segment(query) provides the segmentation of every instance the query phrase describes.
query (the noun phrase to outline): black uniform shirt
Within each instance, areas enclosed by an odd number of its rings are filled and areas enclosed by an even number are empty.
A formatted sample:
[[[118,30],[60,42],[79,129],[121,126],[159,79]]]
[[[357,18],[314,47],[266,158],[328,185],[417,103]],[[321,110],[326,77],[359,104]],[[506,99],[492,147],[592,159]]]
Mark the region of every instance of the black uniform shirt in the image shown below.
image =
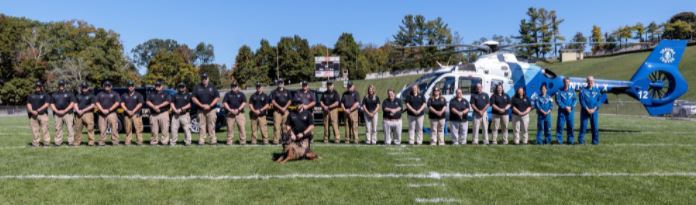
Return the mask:
[[[432,98],[428,99],[427,105],[428,107],[432,107],[436,110],[441,110],[448,105],[445,98],[441,96],[437,99]],[[444,112],[442,116],[438,116],[433,112],[428,112],[428,115],[429,119],[434,119],[438,120],[440,119],[444,119],[446,115],[445,116]]]
[[[148,99],[149,102],[156,106],[161,104],[165,102],[171,102],[171,96],[162,91],[163,92],[156,92],[149,94]],[[168,111],[169,107],[169,105],[165,106],[164,106],[159,109],[160,112],[156,112],[153,108],[149,111],[155,115],[161,113]]]
[[[193,97],[197,98],[200,103],[205,105],[209,105],[216,98],[220,96],[220,95],[217,89],[212,84],[208,84],[208,86],[204,86],[200,84],[194,87],[192,94]]]
[[[51,103],[55,105],[55,106],[58,110],[62,110],[66,108],[72,103],[76,102],[76,100],[74,94],[66,91],[65,90],[63,91],[58,91],[54,92],[51,96]],[[68,111],[68,113],[72,112],[73,111]]]
[[[344,106],[346,109],[350,109],[354,104],[359,102],[359,95],[357,91],[349,92],[351,91],[345,91],[342,96],[341,101],[341,102]]]
[[[173,102],[172,102],[177,109],[180,109],[188,104],[191,104],[192,100],[192,93],[180,93],[178,92],[172,99]],[[190,110],[190,108],[180,113],[181,114],[185,114],[189,112]]]
[[[97,102],[101,105],[103,109],[109,109],[115,104],[120,103],[120,97],[116,93],[112,91],[111,92],[101,91],[97,96]]]
[[[403,109],[401,100],[400,100],[396,98],[393,100],[389,100],[389,97],[382,102],[383,112],[383,116],[385,119],[394,120],[401,119],[401,117]],[[385,110],[388,108],[390,109],[401,108],[401,110],[397,112],[392,112]]]
[[[305,109],[301,112],[297,111],[290,112],[289,117],[287,121],[287,126],[288,124],[291,128],[293,133],[298,134],[304,132],[305,129],[311,125],[312,125],[314,120],[312,111]],[[310,134],[308,135],[311,135],[311,131]]]
[[[315,96],[314,92],[308,90],[307,93],[301,90],[296,92],[296,95],[300,97],[302,100],[303,105],[307,105],[313,102],[315,102]]]
[[[83,109],[87,107],[96,103],[95,96],[90,93],[88,94],[79,94],[76,96],[78,109],[82,110]]]
[[[242,103],[246,102],[246,98],[243,92],[235,92],[231,91],[231,92],[226,93],[223,99],[223,103],[225,103],[232,109],[240,109]]]
[[[272,91],[271,95],[271,99],[275,101],[280,107],[287,105],[291,97],[289,92],[287,89],[283,89],[281,92],[279,89],[275,89],[277,90]]]
[[[39,93],[35,93],[31,94],[27,97],[27,102],[31,105],[33,110],[36,111],[45,104],[49,103],[50,105],[51,101],[51,100],[49,95],[43,92]],[[46,114],[48,109],[44,109],[38,112],[40,114]]]
[[[526,97],[525,97],[521,99],[517,97],[515,97],[511,100],[512,102],[512,107],[518,108],[516,109],[521,112],[522,112],[526,111],[530,106],[531,108],[531,101]]]
[[[481,93],[472,93],[470,99],[470,104],[480,110],[484,108],[487,104],[489,104],[489,95],[483,92],[479,92]]]
[[[416,96],[409,92],[410,93],[406,96],[405,103],[411,106],[414,110],[418,110],[420,107],[426,103],[425,97],[420,93]],[[419,113],[415,113],[410,110],[407,110],[407,114],[410,116],[423,116],[424,114],[425,109]]]
[[[450,109],[454,109],[460,112],[470,107],[470,105],[468,101],[462,97],[460,100],[456,100],[458,99],[456,98],[451,99],[449,104],[450,108]],[[450,121],[458,122],[467,121],[467,113],[463,113],[465,114],[463,116],[459,116],[453,113],[450,113],[449,118]]]
[[[508,95],[504,94],[500,95],[495,94],[490,97],[490,102],[491,106],[495,105],[500,108],[504,109],[506,106],[510,104],[510,98]],[[504,112],[500,112],[494,109],[493,112],[495,114],[502,115],[507,114],[507,110]]]
[[[376,110],[377,106],[380,102],[380,101],[379,97],[375,95],[374,98],[373,98],[368,95],[364,97],[362,103],[367,108],[369,112],[373,112]]]
[[[144,99],[142,95],[140,93],[136,92],[135,91],[132,95],[128,93],[124,93],[121,98],[122,101],[125,105],[128,110],[132,110],[139,104],[143,105],[142,104],[144,103]],[[141,111],[139,110],[136,113]]]
[[[325,106],[329,106],[339,101],[339,96],[337,91],[336,90],[330,91],[326,90],[322,96],[321,101]]]
[[[250,96],[249,101],[250,105],[254,107],[253,108],[257,110],[261,109],[265,106],[270,103],[270,98],[264,93],[260,93],[256,92]],[[267,115],[267,111],[265,110],[261,112],[258,116],[265,116]],[[250,113],[252,116],[256,116],[255,113],[251,112]]]

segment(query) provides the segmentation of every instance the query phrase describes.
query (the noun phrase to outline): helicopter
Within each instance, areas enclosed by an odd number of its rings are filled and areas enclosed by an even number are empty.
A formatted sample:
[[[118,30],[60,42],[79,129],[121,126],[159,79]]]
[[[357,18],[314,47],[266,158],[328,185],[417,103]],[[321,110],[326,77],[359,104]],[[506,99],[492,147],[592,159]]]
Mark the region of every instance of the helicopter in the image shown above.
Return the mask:
[[[520,61],[514,53],[508,51],[496,41],[487,41],[479,45],[457,45],[486,51],[487,53],[478,58],[475,62],[450,66],[445,66],[440,64],[440,68],[422,76],[415,81],[407,85],[397,94],[398,99],[408,95],[414,85],[426,96],[430,96],[434,88],[439,87],[442,94],[448,101],[454,97],[456,88],[461,88],[465,99],[469,99],[475,85],[481,83],[483,93],[491,95],[496,85],[502,84],[505,93],[509,96],[513,96],[516,88],[525,87],[527,97],[534,98],[542,84],[547,86],[547,95],[554,96],[563,86],[564,76],[558,75],[552,71],[536,64]],[[665,115],[672,112],[673,102],[687,92],[688,84],[679,71],[678,66],[687,44],[687,40],[661,40],[637,70],[629,81],[600,79],[595,79],[594,86],[602,91],[602,100],[607,104],[607,93],[618,94],[625,94],[639,101],[651,116]],[[571,89],[578,90],[587,86],[585,77],[569,77]],[[526,46],[524,45],[511,45],[515,46]]]

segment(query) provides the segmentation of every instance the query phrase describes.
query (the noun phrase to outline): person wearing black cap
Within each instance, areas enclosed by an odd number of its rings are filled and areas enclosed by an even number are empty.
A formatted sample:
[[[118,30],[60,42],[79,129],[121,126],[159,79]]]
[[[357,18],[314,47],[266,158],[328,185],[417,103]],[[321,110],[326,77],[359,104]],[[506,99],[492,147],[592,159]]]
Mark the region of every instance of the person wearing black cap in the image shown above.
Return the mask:
[[[323,125],[324,129],[323,140],[324,143],[328,143],[330,133],[329,126],[333,128],[334,139],[334,143],[340,143],[340,136],[338,122],[338,117],[339,97],[338,92],[336,91],[332,81],[327,81],[327,89],[322,96],[320,101],[320,105],[323,110]]]
[[[262,84],[258,82],[256,84],[256,92],[250,96],[249,101],[249,106],[250,110],[249,115],[252,124],[251,129],[252,133],[251,134],[251,143],[256,145],[257,139],[257,131],[260,131],[262,136],[263,144],[268,144],[269,142],[268,137],[267,124],[266,120],[267,110],[270,106],[270,98],[264,93]]]
[[[239,90],[239,87],[235,81],[231,85],[232,91],[226,93],[223,99],[223,106],[227,111],[226,117],[227,127],[227,144],[229,145],[233,144],[234,127],[236,126],[239,132],[239,138],[242,145],[246,144],[245,120],[244,113],[244,108],[246,105],[246,98],[244,94]]]
[[[68,135],[67,139],[69,145],[73,145],[74,141],[74,128],[73,124],[74,122],[73,107],[76,101],[74,94],[72,92],[68,92],[65,88],[65,80],[59,80],[58,85],[58,90],[51,94],[51,103],[50,107],[53,112],[56,134],[54,142],[56,146],[62,145],[63,135],[63,125],[67,125]]]
[[[50,143],[50,137],[48,127],[49,117],[48,119],[47,110],[51,102],[50,96],[44,92],[43,85],[40,81],[35,83],[35,91],[27,97],[27,102],[26,106],[31,127],[33,136],[32,142],[32,146],[36,147],[40,146],[41,137],[43,139],[43,145],[47,147]]]
[[[169,113],[171,98],[168,94],[163,91],[163,87],[162,82],[158,80],[155,83],[155,88],[156,92],[149,94],[147,100],[147,104],[150,108],[150,119],[152,136],[150,140],[150,145],[157,145],[161,141],[162,145],[166,145],[169,144]],[[159,138],[160,131],[162,136],[160,140],[160,136]]]
[[[341,100],[341,107],[344,111],[346,118],[346,134],[345,143],[349,144],[351,139],[357,144],[359,143],[358,129],[359,117],[358,108],[359,110],[359,95],[351,81],[347,84],[348,90],[343,93]]]
[[[94,116],[93,111],[95,104],[96,100],[95,96],[91,93],[87,83],[83,82],[80,86],[80,91],[76,97],[76,106],[74,106],[74,110],[76,115],[74,126],[75,134],[74,145],[77,146],[81,145],[82,141],[82,135],[83,127],[87,127],[88,141],[88,145],[93,146],[94,144]]]
[[[271,103],[273,110],[274,131],[273,142],[275,144],[279,144],[281,136],[282,130],[282,126],[286,123],[288,115],[288,108],[291,104],[290,99],[291,97],[289,91],[285,89],[283,80],[277,80],[277,88],[271,92]]]
[[[143,125],[141,113],[141,109],[144,103],[144,97],[139,93],[135,91],[135,86],[133,82],[129,81],[127,85],[128,92],[121,95],[121,107],[124,111],[124,127],[126,135],[125,140],[125,145],[130,145],[132,141],[132,134],[133,128],[135,128],[136,136],[137,140],[135,144],[142,145],[143,141],[143,137],[142,135],[143,129]]]
[[[199,138],[198,144],[203,146],[207,137],[210,137],[211,144],[217,144],[217,138],[215,132],[215,128],[217,115],[215,107],[220,99],[220,95],[216,87],[209,83],[208,73],[203,73],[201,76],[201,83],[195,86],[192,92],[192,101],[198,109],[198,119],[200,127]]]
[[[184,142],[186,146],[191,145],[191,130],[190,116],[189,111],[191,107],[191,102],[192,94],[187,91],[186,85],[181,81],[177,86],[178,91],[176,95],[172,99],[172,109],[173,113],[171,123],[171,139],[170,144],[175,145],[178,139],[178,131],[181,125],[183,129],[185,135]]]
[[[293,143],[298,143],[303,149],[309,150],[310,148],[313,137],[312,130],[314,129],[314,125],[313,112],[301,106],[303,103],[303,99],[298,96],[294,96],[292,102],[293,105],[299,108],[290,112],[286,126],[290,126],[289,130],[292,132],[290,136],[294,136],[294,139],[289,139]]]
[[[113,145],[119,145],[118,128],[118,119],[116,111],[120,104],[120,98],[118,94],[112,91],[112,86],[111,82],[107,80],[103,84],[103,91],[98,94],[96,98],[96,105],[99,111],[99,116],[98,125],[100,132],[99,146],[105,145],[107,126],[107,124],[111,131],[111,139]]]
[[[315,93],[310,90],[307,81],[302,81],[301,86],[302,84],[302,89],[296,94],[302,98],[304,109],[311,110],[313,109],[316,104],[315,95]]]

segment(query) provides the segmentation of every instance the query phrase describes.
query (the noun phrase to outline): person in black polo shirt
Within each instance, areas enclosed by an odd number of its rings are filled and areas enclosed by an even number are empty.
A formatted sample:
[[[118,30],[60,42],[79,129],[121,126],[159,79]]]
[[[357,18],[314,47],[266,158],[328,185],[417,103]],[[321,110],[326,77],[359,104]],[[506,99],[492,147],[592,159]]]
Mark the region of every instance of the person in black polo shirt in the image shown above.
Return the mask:
[[[273,142],[275,144],[279,144],[281,136],[283,126],[287,120],[288,114],[288,108],[291,104],[290,99],[291,98],[290,93],[287,89],[285,89],[283,80],[277,80],[276,84],[277,88],[271,92],[271,102],[273,110],[274,131]]]
[[[490,103],[492,107],[493,119],[493,124],[492,143],[497,144],[498,129],[500,128],[503,133],[503,144],[508,144],[508,131],[509,117],[510,99],[508,95],[504,93],[502,84],[497,84],[495,87],[495,92],[490,98]],[[502,127],[500,126],[502,123]]]
[[[120,96],[112,91],[112,85],[110,81],[105,81],[103,84],[103,91],[98,94],[96,98],[96,106],[99,111],[99,118],[98,125],[100,132],[99,146],[105,145],[107,126],[107,124],[111,131],[111,135],[112,145],[119,145],[118,128],[118,120],[116,111],[120,104]]]
[[[468,101],[464,99],[462,89],[458,88],[456,92],[455,98],[451,99],[449,103],[450,111],[449,119],[450,129],[452,133],[453,137],[453,144],[456,145],[462,144],[462,145],[467,143],[468,123],[467,118],[469,110],[470,105]]]
[[[528,128],[529,118],[528,114],[532,108],[531,101],[527,97],[523,86],[516,89],[516,94],[511,101],[513,114],[512,119],[512,124],[514,132],[514,143],[519,145],[520,141],[520,129],[522,129],[523,140],[522,143],[527,145],[528,139]]]
[[[40,146],[40,141],[43,137],[43,146],[49,146],[50,142],[50,137],[48,127],[49,117],[48,119],[47,110],[51,102],[50,96],[44,92],[43,83],[39,81],[35,83],[35,91],[27,97],[27,103],[26,105],[31,128],[33,136],[32,142],[32,146],[36,147]]]
[[[413,145],[415,136],[417,133],[417,138],[415,139],[415,143],[422,144],[423,138],[423,124],[424,116],[426,105],[426,101],[424,96],[420,93],[417,85],[413,85],[411,88],[411,92],[405,97],[405,102],[407,111],[409,126],[409,144]]]
[[[441,95],[441,91],[439,87],[435,87],[431,96],[428,100],[427,104],[428,108],[428,117],[431,123],[431,145],[445,145],[444,136],[444,128],[446,112],[447,102],[445,98]]]
[[[401,144],[402,122],[402,104],[401,100],[397,99],[393,89],[389,89],[387,92],[389,97],[382,102],[383,112],[383,127],[385,134],[385,144],[391,144],[393,138],[395,146]]]
[[[58,91],[54,92],[51,96],[51,104],[50,106],[53,112],[54,117],[56,134],[55,139],[55,145],[58,146],[62,145],[63,133],[62,129],[64,124],[67,126],[68,134],[68,144],[71,145],[74,143],[74,128],[73,124],[74,122],[73,107],[76,101],[74,94],[72,92],[68,92],[65,88],[65,81],[61,79],[58,83]]]
[[[80,93],[76,96],[77,102],[76,106],[74,108],[76,116],[74,125],[75,133],[74,145],[79,146],[82,142],[82,133],[83,127],[87,127],[88,141],[88,145],[93,146],[94,144],[94,116],[93,112],[96,100],[95,96],[91,93],[87,83],[83,82],[80,86]]]
[[[251,129],[252,133],[251,134],[251,143],[256,145],[257,141],[257,132],[260,132],[262,136],[263,144],[269,144],[268,136],[267,123],[266,119],[267,111],[270,107],[270,99],[267,94],[264,93],[264,89],[262,83],[256,82],[256,92],[250,96],[249,101],[249,106],[250,110],[249,115],[252,124]]]
[[[155,92],[148,95],[147,104],[150,108],[150,112],[151,114],[150,119],[152,135],[150,143],[152,145],[157,145],[161,141],[163,145],[169,144],[169,112],[171,99],[170,95],[164,92],[162,82],[158,80],[155,83]],[[161,140],[159,136],[160,131],[162,135]]]
[[[308,110],[312,110],[316,104],[315,93],[310,90],[307,81],[301,81],[302,89],[298,92],[295,94],[301,98],[303,103],[304,109]]]
[[[289,126],[289,130],[291,131],[290,136],[294,136],[288,141],[291,143],[296,143],[305,149],[309,151],[313,137],[312,131],[314,127],[313,120],[313,112],[301,106],[303,103],[303,99],[299,97],[294,97],[291,104],[298,106],[298,108],[290,112],[286,125]]]
[[[377,144],[377,134],[378,114],[380,107],[380,100],[376,93],[375,86],[371,84],[368,87],[368,94],[363,98],[362,103],[362,108],[364,112],[365,121],[366,127],[366,144]]]
[[[215,129],[217,115],[215,107],[220,99],[220,95],[216,87],[209,83],[208,73],[203,73],[201,76],[201,83],[193,88],[192,101],[197,108],[198,112],[198,119],[200,127],[198,145],[204,145],[207,137],[210,137],[211,144],[217,144],[217,139]]]
[[[122,99],[121,107],[124,111],[124,126],[126,135],[125,142],[126,145],[130,145],[132,141],[132,133],[134,127],[137,140],[135,144],[142,145],[143,141],[142,133],[143,131],[143,126],[141,113],[141,109],[144,103],[144,97],[139,93],[135,91],[135,86],[133,82],[129,81],[127,85],[128,87],[128,92],[123,94],[122,93],[121,101]]]
[[[340,143],[340,138],[338,122],[338,115],[339,99],[339,95],[334,86],[332,81],[327,81],[327,89],[322,96],[320,102],[320,106],[322,107],[324,116],[323,122],[324,126],[323,142],[328,144],[329,132],[329,125],[333,128],[334,139],[334,143]]]
[[[178,140],[178,131],[181,126],[185,134],[184,142],[186,146],[191,145],[191,120],[189,112],[191,107],[192,94],[187,91],[186,85],[181,81],[177,86],[178,91],[176,95],[172,97],[172,102],[171,104],[173,113],[171,123],[171,139],[170,144],[175,145]]]
[[[487,110],[489,106],[489,98],[488,94],[482,91],[482,84],[478,83],[475,88],[475,92],[471,94],[470,100],[471,106],[473,110],[474,122],[473,129],[474,135],[472,144],[478,144],[478,134],[479,128],[483,125],[482,131],[484,138],[484,144],[488,144],[488,115]]]
[[[347,85],[349,89],[343,93],[341,100],[341,107],[344,111],[346,118],[346,136],[345,140],[346,144],[349,144],[351,139],[357,144],[359,143],[358,128],[359,118],[358,120],[359,115],[358,111],[359,107],[359,95],[357,91],[356,92],[354,86],[350,81]]]
[[[223,106],[227,111],[226,117],[227,127],[227,144],[229,145],[233,144],[234,128],[236,124],[238,130],[240,133],[240,144],[246,144],[245,119],[244,115],[243,115],[246,104],[246,98],[244,94],[240,91],[238,86],[236,82],[231,83],[232,90],[230,92],[226,93],[223,99]]]

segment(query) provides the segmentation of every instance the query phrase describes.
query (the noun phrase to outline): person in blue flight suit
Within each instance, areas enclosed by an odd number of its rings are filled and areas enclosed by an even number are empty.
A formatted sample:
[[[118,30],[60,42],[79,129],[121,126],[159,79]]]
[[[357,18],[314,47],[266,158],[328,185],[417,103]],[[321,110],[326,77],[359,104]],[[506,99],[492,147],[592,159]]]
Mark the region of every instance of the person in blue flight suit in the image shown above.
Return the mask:
[[[564,87],[557,92],[555,97],[558,108],[556,128],[556,137],[559,144],[563,144],[563,136],[562,132],[565,124],[567,136],[567,144],[574,144],[574,135],[573,131],[574,127],[574,110],[577,103],[577,96],[575,90],[570,87],[570,80],[567,76],[563,79]]]
[[[578,144],[585,144],[585,135],[587,127],[587,122],[589,118],[589,120],[592,131],[592,144],[599,144],[598,112],[599,107],[603,100],[603,94],[599,88],[594,87],[594,80],[593,76],[588,76],[586,80],[588,86],[580,90],[579,99],[581,103],[581,112],[580,116],[581,122],[580,129],[578,137]]]
[[[536,95],[533,101],[533,105],[537,111],[537,125],[536,144],[552,144],[550,125],[551,127],[551,114],[553,106],[553,102],[551,97],[547,93],[547,89],[546,84],[542,84],[540,88],[540,92]],[[542,136],[542,130],[545,137],[545,140]],[[559,144],[563,142],[559,142]]]

